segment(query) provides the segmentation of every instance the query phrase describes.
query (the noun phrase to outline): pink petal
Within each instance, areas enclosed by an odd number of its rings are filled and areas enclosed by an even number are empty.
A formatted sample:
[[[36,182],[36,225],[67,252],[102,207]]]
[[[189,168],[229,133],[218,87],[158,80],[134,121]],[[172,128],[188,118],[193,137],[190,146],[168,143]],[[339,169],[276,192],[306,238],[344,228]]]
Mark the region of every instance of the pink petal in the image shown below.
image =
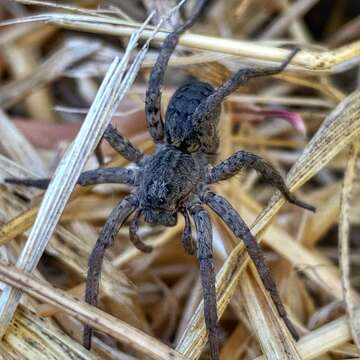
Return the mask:
[[[264,110],[260,110],[260,113],[267,117],[279,117],[284,119],[290,123],[293,127],[303,135],[306,136],[306,129],[305,124],[302,118],[299,113],[294,112],[280,109],[262,109]]]
[[[300,133],[305,136],[306,134],[306,129],[305,124],[302,118],[298,113],[282,109],[264,108],[263,109],[255,105],[251,104],[244,104],[238,108],[238,112],[245,114],[251,114],[257,117],[261,116],[263,121],[267,117],[278,117],[283,119],[287,121]]]

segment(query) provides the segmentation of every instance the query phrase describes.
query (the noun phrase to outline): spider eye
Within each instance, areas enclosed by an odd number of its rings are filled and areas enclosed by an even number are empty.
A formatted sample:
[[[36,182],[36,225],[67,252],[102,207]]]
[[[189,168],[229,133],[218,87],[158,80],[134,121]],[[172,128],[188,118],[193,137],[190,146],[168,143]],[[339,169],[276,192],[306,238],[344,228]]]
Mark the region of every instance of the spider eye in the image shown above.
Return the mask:
[[[200,148],[200,144],[196,142],[197,143],[190,143],[187,147],[187,151],[190,152],[195,152]]]
[[[165,184],[164,187],[164,191],[166,195],[168,195],[172,192],[172,188],[171,184]]]
[[[181,145],[181,141],[179,139],[175,139],[171,138],[169,141],[170,144],[176,147],[179,147]]]

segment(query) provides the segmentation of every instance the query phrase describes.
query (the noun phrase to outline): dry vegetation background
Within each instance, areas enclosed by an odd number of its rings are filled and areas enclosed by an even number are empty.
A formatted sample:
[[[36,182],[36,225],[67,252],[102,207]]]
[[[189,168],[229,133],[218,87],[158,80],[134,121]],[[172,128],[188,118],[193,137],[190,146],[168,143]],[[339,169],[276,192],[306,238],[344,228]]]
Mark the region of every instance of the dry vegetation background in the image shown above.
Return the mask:
[[[185,254],[180,241],[183,221],[173,228],[141,227],[141,236],[156,249],[146,256],[130,245],[125,225],[105,259],[101,287],[101,311],[82,303],[88,255],[111,209],[128,191],[127,187],[107,185],[72,190],[82,168],[95,168],[103,157],[107,165],[128,165],[105,144],[97,145],[110,117],[119,130],[147,152],[154,150],[144,122],[144,97],[148,76],[160,43],[168,30],[190,11],[192,1],[163,24],[160,32],[153,34],[151,24],[156,24],[175,5],[175,1],[155,0],[80,0],[51,2],[2,0],[0,4],[0,202],[0,275],[2,294],[0,300],[0,357],[6,359],[207,359],[207,353],[197,261]],[[216,186],[215,190],[230,199],[261,242],[284,302],[301,335],[301,340],[295,344],[279,318],[241,244],[214,218],[214,245],[218,276],[217,287],[220,321],[221,360],[250,359],[360,359],[360,185],[359,143],[360,125],[359,61],[360,55],[360,2],[356,0],[212,0],[199,22],[182,38],[168,70],[163,99],[164,107],[177,86],[193,75],[217,86],[240,66],[279,63],[288,54],[283,45],[299,44],[303,49],[284,73],[270,78],[254,80],[229,97],[223,107],[220,129],[222,144],[217,158],[224,159],[239,148],[252,151],[271,161],[287,179],[288,185],[303,199],[317,207],[316,215],[287,204],[252,171]],[[10,176],[52,176],[56,170],[55,180],[45,195],[39,190],[5,185],[3,179]],[[99,330],[91,354],[81,346],[82,322],[88,322]],[[136,51],[136,39],[128,39],[154,9],[158,11],[140,36],[137,50],[151,37],[155,37],[148,51]],[[64,151],[78,133],[70,151]],[[21,292],[25,292],[16,310]]]

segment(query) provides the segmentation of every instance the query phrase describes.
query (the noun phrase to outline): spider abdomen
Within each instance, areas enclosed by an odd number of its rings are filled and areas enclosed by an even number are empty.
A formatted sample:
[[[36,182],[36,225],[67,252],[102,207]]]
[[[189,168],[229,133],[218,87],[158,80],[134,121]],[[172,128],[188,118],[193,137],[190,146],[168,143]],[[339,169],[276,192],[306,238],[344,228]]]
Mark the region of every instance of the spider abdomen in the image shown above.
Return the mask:
[[[203,101],[215,91],[213,87],[207,83],[199,81],[196,81],[182,86],[173,94],[168,106],[165,119],[165,130],[166,142],[186,152],[191,153],[196,151],[200,151],[208,154],[212,154],[216,153],[219,145],[219,138],[217,132],[217,126],[219,121],[221,106],[218,106],[214,112],[202,119],[194,121],[192,116],[199,105]]]

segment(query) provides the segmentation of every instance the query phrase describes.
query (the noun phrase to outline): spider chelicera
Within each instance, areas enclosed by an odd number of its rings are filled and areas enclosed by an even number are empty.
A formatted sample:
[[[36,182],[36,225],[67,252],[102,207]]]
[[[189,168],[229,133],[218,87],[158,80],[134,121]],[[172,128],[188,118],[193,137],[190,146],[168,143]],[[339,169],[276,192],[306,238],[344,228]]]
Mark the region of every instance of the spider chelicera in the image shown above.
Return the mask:
[[[217,333],[218,324],[216,304],[215,279],[212,244],[212,226],[205,205],[216,213],[239,239],[243,240],[250,256],[281,317],[294,337],[298,334],[289,320],[259,246],[245,223],[237,212],[226,199],[210,191],[208,186],[229,178],[245,168],[255,169],[263,179],[281,191],[289,202],[314,212],[313,207],[297,199],[288,189],[280,174],[267,162],[254,154],[244,151],[238,151],[226,160],[215,166],[211,166],[211,160],[218,150],[219,142],[217,127],[220,116],[221,104],[226,97],[251,78],[279,73],[284,69],[296,54],[297,50],[292,51],[288,58],[279,66],[260,68],[242,68],[222,85],[216,89],[204,82],[196,81],[180,87],[170,99],[164,123],[161,116],[161,88],[169,59],[177,44],[180,35],[192,26],[207,1],[200,0],[189,19],[166,37],[150,76],[145,105],[148,129],[156,145],[156,153],[151,156],[146,156],[134,146],[111,125],[106,129],[104,137],[116,151],[129,161],[135,163],[135,168],[100,168],[82,173],[77,181],[81,186],[108,183],[128,184],[133,190],[115,206],[101,231],[98,239],[89,259],[85,299],[89,304],[96,305],[102,264],[105,251],[112,243],[123,223],[133,214],[129,228],[130,241],[141,251],[149,252],[153,249],[139,239],[137,232],[141,215],[147,223],[168,226],[174,226],[177,222],[177,216],[180,212],[185,218],[185,227],[182,240],[185,250],[191,255],[196,254],[199,264],[203,291],[205,320],[209,339],[211,360],[219,359],[219,349]],[[10,183],[46,189],[50,179],[5,179]],[[84,336],[84,346],[90,349],[92,329],[85,325]],[[195,225],[197,237],[196,245],[192,240],[191,233],[192,221]]]

